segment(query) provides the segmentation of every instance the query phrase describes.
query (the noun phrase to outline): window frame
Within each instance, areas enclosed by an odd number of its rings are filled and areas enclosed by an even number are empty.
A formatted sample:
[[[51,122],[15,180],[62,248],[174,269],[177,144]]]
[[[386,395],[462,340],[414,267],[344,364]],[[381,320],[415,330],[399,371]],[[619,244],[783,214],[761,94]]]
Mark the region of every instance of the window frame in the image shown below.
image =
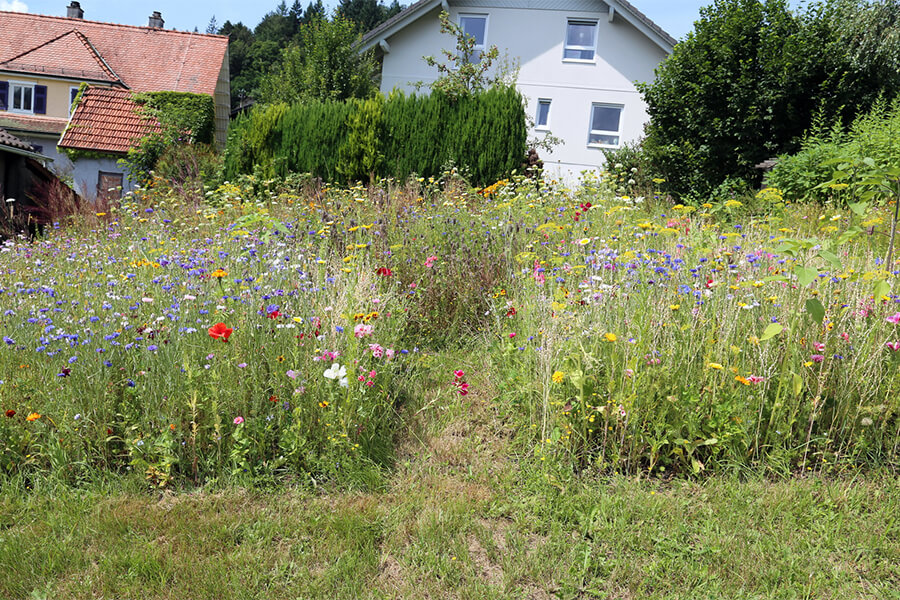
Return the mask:
[[[566,19],[566,25],[563,49],[563,62],[595,64],[597,59],[597,48],[599,36],[599,19],[583,18],[572,17]],[[593,26],[593,46],[570,45],[568,37],[569,31],[569,27],[574,24],[585,25],[589,25]],[[592,54],[591,58],[575,58],[567,57],[566,54],[569,50],[580,51],[590,50]]]
[[[589,116],[587,146],[591,148],[620,148],[622,144],[622,135],[624,111],[625,107],[623,104],[619,104],[606,102],[592,102]],[[593,130],[594,114],[594,108],[613,108],[619,110],[618,131],[606,130]],[[617,140],[616,144],[608,144],[600,142],[592,142],[590,137],[594,134],[604,136],[615,136]]]
[[[29,82],[9,80],[9,93],[7,110],[10,112],[20,114],[35,114],[34,110],[35,100],[35,88],[37,84]],[[30,109],[14,108],[16,95],[15,90],[18,88],[31,88],[31,104]],[[24,90],[22,98],[24,104]]]
[[[460,12],[457,16],[456,22],[458,27],[462,30],[462,18],[478,18],[484,20],[484,34],[482,43],[477,45],[477,38],[476,43],[473,47],[473,53],[468,60],[471,62],[480,62],[481,58],[486,51],[488,46],[487,43],[489,27],[489,14],[485,13],[464,13]],[[477,56],[477,60],[471,60]]]
[[[550,113],[552,105],[552,99],[548,98],[537,98],[537,108],[535,116],[535,130],[542,131],[550,129]],[[540,123],[541,106],[545,104],[547,105],[546,123]]]

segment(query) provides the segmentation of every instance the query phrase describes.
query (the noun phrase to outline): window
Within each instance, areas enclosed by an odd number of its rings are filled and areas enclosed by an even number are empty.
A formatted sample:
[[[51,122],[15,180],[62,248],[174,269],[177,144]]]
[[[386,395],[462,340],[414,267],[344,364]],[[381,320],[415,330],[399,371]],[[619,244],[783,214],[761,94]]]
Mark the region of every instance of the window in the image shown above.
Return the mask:
[[[70,101],[69,114],[73,113],[73,105],[78,93],[80,86],[70,86]]]
[[[536,122],[536,129],[546,129],[549,125],[549,116],[551,101],[550,99],[539,99],[538,102],[535,124]]]
[[[564,60],[585,61],[594,61],[596,46],[598,22],[593,20],[569,20],[567,24],[566,40],[564,51]]]
[[[34,94],[34,85],[28,84],[11,83],[12,94],[11,111],[30,113],[34,112],[33,104]]]
[[[595,146],[618,147],[620,142],[620,135],[621,118],[623,107],[619,105],[599,104],[592,105],[588,144]]]
[[[472,54],[468,58],[468,62],[479,62],[486,48],[486,39],[487,15],[471,15],[461,14],[459,18],[459,25],[463,32],[469,36],[473,37],[475,41]]]

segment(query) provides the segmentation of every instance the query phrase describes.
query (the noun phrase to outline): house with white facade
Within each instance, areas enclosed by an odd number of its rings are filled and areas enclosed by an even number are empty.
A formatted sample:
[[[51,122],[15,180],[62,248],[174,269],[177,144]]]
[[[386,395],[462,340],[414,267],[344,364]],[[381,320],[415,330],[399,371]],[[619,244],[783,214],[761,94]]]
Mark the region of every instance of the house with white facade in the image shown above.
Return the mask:
[[[542,152],[546,173],[570,179],[585,170],[595,170],[603,164],[603,148],[618,148],[641,137],[649,115],[635,83],[653,81],[655,68],[672,50],[676,41],[626,0],[421,0],[363,36],[362,51],[373,49],[381,64],[381,91],[387,94],[396,89],[413,92],[418,81],[427,84],[437,79],[437,70],[427,65],[422,56],[440,56],[442,49],[455,49],[454,37],[440,32],[439,14],[444,10],[468,34],[475,38],[476,49],[499,48],[501,58],[518,62],[517,86],[527,101],[526,109],[535,123],[531,138],[550,133],[563,141],[550,153]]]

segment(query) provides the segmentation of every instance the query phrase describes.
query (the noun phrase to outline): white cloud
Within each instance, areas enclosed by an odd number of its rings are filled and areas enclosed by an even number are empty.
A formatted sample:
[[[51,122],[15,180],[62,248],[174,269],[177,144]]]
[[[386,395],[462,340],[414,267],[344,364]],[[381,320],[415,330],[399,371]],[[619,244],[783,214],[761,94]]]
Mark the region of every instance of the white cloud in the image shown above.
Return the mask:
[[[28,7],[25,3],[20,0],[0,0],[0,10],[4,11],[23,12],[28,12]]]

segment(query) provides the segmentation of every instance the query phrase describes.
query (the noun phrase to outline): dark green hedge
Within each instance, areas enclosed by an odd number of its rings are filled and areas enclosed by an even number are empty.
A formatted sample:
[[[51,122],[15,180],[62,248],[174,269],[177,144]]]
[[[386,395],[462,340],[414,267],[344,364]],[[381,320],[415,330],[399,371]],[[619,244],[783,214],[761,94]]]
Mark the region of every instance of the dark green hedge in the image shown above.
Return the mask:
[[[426,177],[440,175],[442,168],[452,161],[459,168],[466,170],[474,185],[488,185],[521,167],[526,151],[526,124],[522,98],[514,88],[502,87],[452,101],[438,93],[425,96],[398,94],[366,100],[306,102],[290,106],[274,105],[258,108],[232,122],[225,157],[225,175],[230,179],[258,168],[267,176],[285,175],[291,172],[309,172],[326,180],[342,182],[367,179],[371,174],[402,179],[414,173]]]

